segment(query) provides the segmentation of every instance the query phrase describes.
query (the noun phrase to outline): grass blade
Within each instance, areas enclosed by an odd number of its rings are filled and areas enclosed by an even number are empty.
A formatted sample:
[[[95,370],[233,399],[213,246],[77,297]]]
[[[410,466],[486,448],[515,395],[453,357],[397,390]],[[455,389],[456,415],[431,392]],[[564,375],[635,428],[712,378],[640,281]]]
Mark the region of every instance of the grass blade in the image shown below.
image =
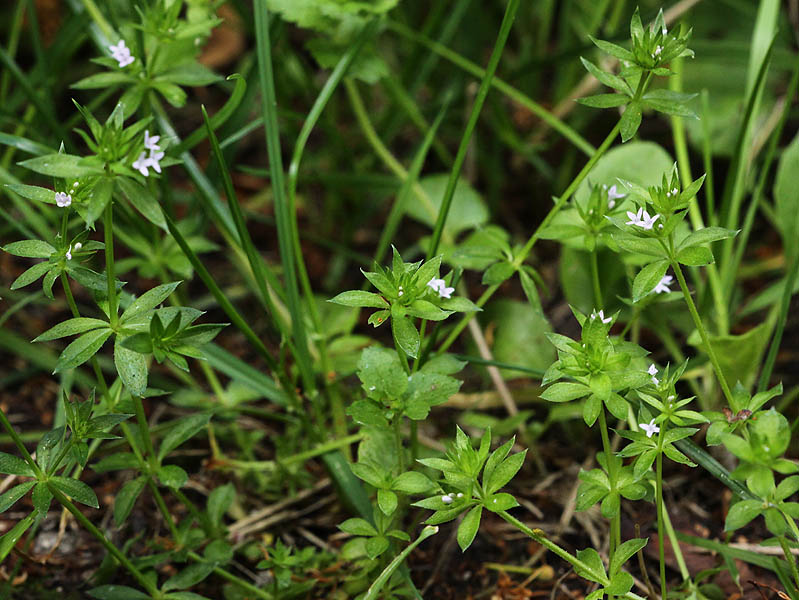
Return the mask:
[[[297,362],[307,395],[313,395],[316,387],[307,341],[304,318],[297,279],[294,250],[293,208],[286,191],[280,143],[269,28],[269,15],[265,0],[255,0],[256,53],[258,62],[263,116],[269,161],[280,252],[286,286],[288,308],[291,315],[293,336],[296,349]]]
[[[443,231],[463,164],[465,160],[471,138],[484,103],[490,89],[492,79],[497,68],[515,18],[519,5],[519,0],[510,0],[506,9],[497,39],[494,46],[488,65],[485,71],[460,143],[444,194],[427,253],[427,260],[431,259],[437,253]]]

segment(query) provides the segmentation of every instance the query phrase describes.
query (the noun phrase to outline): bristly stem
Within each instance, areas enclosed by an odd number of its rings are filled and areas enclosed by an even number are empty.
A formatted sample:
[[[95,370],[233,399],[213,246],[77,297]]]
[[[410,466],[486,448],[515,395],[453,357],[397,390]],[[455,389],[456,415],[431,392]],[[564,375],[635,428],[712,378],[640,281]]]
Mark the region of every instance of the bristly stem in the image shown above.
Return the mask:
[[[599,415],[599,423],[604,452],[608,470],[608,477],[611,489],[615,491],[617,479],[616,461],[610,443],[604,405],[600,408]],[[620,515],[618,512],[611,520],[609,553],[612,555],[615,549],[620,543]]]
[[[695,305],[680,266],[676,260],[672,259],[671,264],[684,295],[685,300],[695,325],[699,332],[724,395],[729,404],[733,405],[732,395],[729,387],[715,352],[710,342],[708,334]]]
[[[663,442],[665,438],[666,422],[661,423],[661,430],[658,434],[658,449],[656,459],[656,501],[659,559],[659,571],[661,591],[661,598],[665,600],[667,597],[667,587],[665,573],[664,525],[663,514],[662,470]]]
[[[118,314],[115,271],[114,254],[113,217],[113,201],[109,199],[104,211],[104,220],[103,224],[104,230],[106,268],[108,303],[108,310],[111,328],[115,329],[118,322]]]
[[[595,247],[594,251],[590,252],[590,265],[595,303],[595,307],[598,311],[603,309],[603,302],[600,283],[597,250]]]

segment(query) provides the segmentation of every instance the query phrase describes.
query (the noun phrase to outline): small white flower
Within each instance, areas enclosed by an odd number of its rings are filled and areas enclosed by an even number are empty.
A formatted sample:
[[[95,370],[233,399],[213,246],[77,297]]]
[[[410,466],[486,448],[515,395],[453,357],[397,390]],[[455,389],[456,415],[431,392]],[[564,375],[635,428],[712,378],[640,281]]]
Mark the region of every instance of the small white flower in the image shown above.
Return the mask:
[[[145,177],[149,175],[149,171],[148,169],[152,166],[151,161],[146,155],[146,152],[141,152],[141,153],[135,162],[132,164],[133,168],[139,171]]]
[[[636,224],[646,230],[651,230],[656,222],[660,217],[660,214],[655,214],[652,218],[645,209],[643,211],[642,219]]]
[[[75,181],[72,186],[73,189],[78,187],[79,183],[76,181]]]
[[[441,288],[445,286],[446,284],[445,280],[442,279],[432,278],[426,285],[435,291],[437,291]]]
[[[659,426],[655,425],[654,418],[647,424],[645,423],[640,423],[638,426],[646,432],[647,438],[651,438],[653,434],[661,432]]]
[[[120,68],[123,68],[135,61],[135,59],[132,55],[124,40],[120,40],[117,45],[111,45],[109,48],[113,58],[117,61]]]
[[[459,492],[458,494],[457,492],[457,498],[461,498],[463,497],[463,493]]]
[[[678,189],[676,187],[671,190],[672,195],[675,196],[678,194]]]
[[[654,293],[666,293],[671,292],[670,285],[673,281],[673,277],[669,275],[664,275],[658,283],[654,289]]]
[[[662,34],[663,36],[667,35],[667,29],[665,25],[665,23],[662,27]]]
[[[656,375],[658,371],[658,370],[655,364],[653,362],[649,367],[647,372],[651,375]]]
[[[453,292],[455,291],[455,287],[447,287],[445,280],[442,279],[432,278],[426,285],[438,293],[441,298],[450,299]]]
[[[610,204],[612,202],[615,206],[615,200],[623,198],[627,195],[617,191],[617,185],[613,184],[607,191],[607,195]],[[612,206],[609,207],[612,208]]]
[[[145,149],[153,151],[157,151],[161,149],[158,143],[160,139],[160,136],[150,136],[148,130],[145,130],[144,137],[144,145]]]
[[[635,213],[631,211],[626,212],[627,216],[630,220],[625,223],[627,225],[642,226],[642,216],[644,212],[644,208],[639,208],[637,212]]]
[[[600,311],[592,313],[591,317],[592,321],[594,318],[599,317],[601,321],[605,324],[607,324],[611,322],[612,321],[612,317],[605,317],[604,314],[603,310],[600,310]]]
[[[74,245],[73,249],[76,251],[80,250],[82,247],[82,243],[78,242]]]
[[[453,498],[450,495],[446,494],[442,496],[441,497],[441,501],[445,504],[450,504],[453,502]]]
[[[71,195],[64,192],[55,192],[55,202],[58,207],[67,207],[71,205],[72,201]]]
[[[653,54],[652,53],[652,58],[655,58],[661,54],[662,50],[662,46],[658,45],[655,50]]]
[[[157,173],[161,174],[161,167],[159,161],[164,158],[165,154],[163,151],[158,152],[151,150],[148,159],[150,165]]]

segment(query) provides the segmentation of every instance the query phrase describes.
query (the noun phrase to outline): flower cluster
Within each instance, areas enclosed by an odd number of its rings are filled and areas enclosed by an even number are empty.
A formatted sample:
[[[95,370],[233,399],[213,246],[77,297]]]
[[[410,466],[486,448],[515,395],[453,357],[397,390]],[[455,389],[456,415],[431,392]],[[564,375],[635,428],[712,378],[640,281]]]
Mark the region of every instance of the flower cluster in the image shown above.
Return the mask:
[[[650,217],[649,213],[641,206],[636,213],[629,211],[626,212],[627,216],[630,220],[626,222],[627,225],[638,226],[645,230],[652,230],[656,221],[661,217],[660,213]]]
[[[117,45],[112,45],[108,47],[113,58],[117,61],[120,68],[123,68],[131,64],[135,61],[135,57],[132,56],[130,50],[126,45],[125,40],[120,40]]]
[[[149,167],[158,173],[161,174],[161,167],[159,162],[165,155],[158,144],[161,136],[150,136],[148,130],[145,130],[145,138],[144,143],[145,151],[141,152],[136,161],[132,164],[133,168],[137,170],[145,177],[149,175]]]
[[[453,287],[447,287],[444,279],[432,278],[426,285],[439,294],[439,297],[443,298],[450,299],[452,294],[456,289]]]

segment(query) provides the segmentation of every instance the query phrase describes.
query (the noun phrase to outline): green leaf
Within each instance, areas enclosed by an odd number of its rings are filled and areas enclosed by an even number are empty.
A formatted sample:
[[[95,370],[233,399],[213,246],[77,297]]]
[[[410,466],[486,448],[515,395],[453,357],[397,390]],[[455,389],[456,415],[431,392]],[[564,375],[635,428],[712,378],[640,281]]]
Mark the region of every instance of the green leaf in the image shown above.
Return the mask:
[[[629,85],[623,78],[608,72],[604,71],[588,60],[582,57],[579,58],[586,70],[605,86],[613,88],[626,95],[633,95]]]
[[[497,493],[499,494],[494,494],[485,500],[484,504],[485,508],[493,512],[500,512],[508,510],[519,505],[515,498],[511,494],[505,493]]]
[[[397,507],[398,501],[396,494],[390,490],[382,489],[377,489],[377,498],[378,506],[385,515],[389,516],[393,514]]]
[[[3,247],[3,250],[15,256],[30,258],[49,258],[56,250],[53,246],[46,242],[39,240],[24,240],[11,243]]]
[[[416,471],[409,471],[400,475],[393,480],[392,487],[393,490],[409,494],[419,494],[428,492],[433,488],[433,484],[428,477],[421,473]]]
[[[55,193],[53,190],[46,188],[21,184],[6,184],[5,187],[19,195],[25,198],[50,204],[55,204]]]
[[[211,413],[201,413],[188,416],[181,419],[172,427],[164,437],[160,445],[158,453],[158,460],[161,461],[173,450],[184,443],[195,435],[207,425],[211,417]]]
[[[605,591],[610,597],[619,596],[623,596],[630,591],[634,583],[632,576],[629,573],[621,571],[612,576],[610,584],[605,587]]]
[[[185,470],[176,465],[167,465],[159,468],[157,471],[158,480],[163,486],[175,489],[178,489],[184,486],[188,480],[188,476]]]
[[[223,540],[219,539],[211,541],[205,549],[203,553],[204,558],[209,561],[218,565],[228,563],[233,557],[233,549],[229,543]]]
[[[651,293],[664,276],[669,266],[668,260],[660,260],[646,265],[636,276],[633,283],[633,302],[637,302],[650,293]]]
[[[352,535],[372,537],[378,534],[377,530],[367,521],[361,518],[349,518],[337,526],[343,531]]]
[[[488,221],[489,213],[484,201],[465,179],[461,178],[457,182],[444,230],[452,237],[456,237],[462,231],[476,228]],[[435,224],[449,177],[447,173],[427,176],[419,180],[419,185],[425,193],[426,197],[416,193],[412,193],[408,196],[406,209],[409,216],[433,228]]]
[[[124,340],[117,336],[114,346],[114,363],[118,374],[125,386],[131,394],[138,397],[142,397],[145,393],[148,379],[147,362],[146,356],[134,350],[126,348],[123,344]]]
[[[415,300],[412,304],[406,307],[406,309],[408,316],[434,321],[441,321],[447,318],[453,312],[443,310],[430,302],[425,300]]]
[[[584,566],[574,564],[574,571],[582,578],[604,585],[607,583],[607,577],[602,560],[597,551],[591,548],[587,548],[577,552],[577,558]]]
[[[86,77],[69,86],[74,89],[102,89],[134,81],[132,76],[120,71],[114,71],[99,73]]]
[[[690,118],[699,118],[696,114],[690,107],[688,103],[699,94],[695,94],[683,93],[667,89],[660,88],[649,91],[643,95],[642,100],[644,105],[659,112],[671,115]]]
[[[352,417],[355,422],[362,425],[380,428],[381,427],[386,427],[388,423],[383,410],[372,401],[366,400],[356,400],[346,409],[346,414]]]
[[[683,249],[702,244],[705,244],[733,237],[737,234],[737,231],[732,230],[721,227],[707,227],[694,231],[681,242],[679,248]]]
[[[168,591],[178,589],[185,589],[197,585],[211,574],[215,568],[215,564],[208,562],[201,562],[190,565],[175,575],[169,578],[162,586],[162,591]]]
[[[483,285],[499,285],[508,279],[516,272],[516,268],[511,262],[501,261],[490,266],[484,273],[482,279]]]
[[[233,503],[236,496],[235,488],[231,482],[217,487],[209,494],[207,504],[207,511],[210,522],[217,527],[221,525],[225,514]]]
[[[116,179],[117,184],[125,197],[146,219],[166,232],[167,228],[159,202],[153,195],[148,188],[134,180],[126,177],[120,177]]]
[[[38,336],[32,341],[37,342],[48,341],[64,337],[83,333],[100,328],[108,328],[108,322],[97,319],[82,317],[69,319],[56,325]]]
[[[356,307],[365,307],[384,308],[388,307],[388,303],[379,295],[374,293],[363,291],[347,291],[339,294],[328,301],[345,306]]]
[[[646,546],[649,540],[645,538],[635,538],[627,541],[618,546],[612,556],[610,562],[609,569],[611,573],[615,573],[635,554]]]
[[[602,40],[589,36],[589,37],[594,44],[604,52],[621,60],[630,62],[635,60],[632,52],[616,44]]]
[[[117,527],[121,526],[127,519],[134,506],[137,499],[143,490],[147,483],[147,476],[141,476],[125,483],[117,493],[114,504],[114,521]]]
[[[711,251],[707,248],[703,246],[692,246],[678,251],[676,258],[679,263],[689,266],[704,266],[713,263],[714,259]]]
[[[776,217],[775,222],[781,234],[788,255],[795,257],[799,248],[799,195],[797,191],[799,187],[799,135],[797,135],[783,152],[778,165],[773,191],[774,195]]]
[[[365,547],[368,557],[373,560],[386,551],[389,547],[389,540],[384,536],[376,536],[378,537],[373,537],[368,540]]]
[[[89,596],[98,600],[149,600],[151,596],[130,587],[118,585],[104,585],[92,589],[87,592]]]
[[[156,80],[164,80],[182,86],[190,86],[194,87],[201,86],[207,86],[222,80],[220,76],[201,64],[196,62],[188,62],[168,71],[163,72],[156,77]]]
[[[540,395],[541,398],[552,402],[567,402],[587,395],[592,392],[589,387],[581,383],[565,382],[553,384]]]
[[[581,104],[589,107],[598,108],[609,108],[622,106],[630,102],[630,98],[624,94],[598,94],[596,95],[576,99],[576,101]]]
[[[15,486],[0,496],[0,513],[4,512],[10,508],[19,500],[23,497],[36,485],[37,481],[28,481]]]
[[[60,491],[68,496],[81,503],[94,508],[99,508],[99,502],[93,490],[86,484],[81,481],[72,478],[59,476],[51,476],[47,481]]]
[[[73,180],[82,177],[92,175],[102,175],[104,172],[102,165],[97,162],[90,161],[78,156],[60,153],[55,153],[21,161],[19,165],[36,172],[45,175]]]
[[[725,523],[724,531],[733,531],[744,526],[764,511],[763,502],[759,500],[742,500],[730,507]]]
[[[475,537],[479,528],[483,506],[475,506],[469,511],[459,525],[457,532],[457,540],[460,547],[463,552],[471,545]]]
[[[419,333],[414,324],[407,318],[403,316],[399,317],[392,315],[391,322],[393,335],[398,346],[408,356],[412,358],[417,358],[420,345],[420,340]]]
[[[637,102],[631,102],[626,108],[620,120],[620,131],[622,139],[622,142],[626,142],[634,137],[641,123],[642,117],[641,105]]]
[[[488,481],[484,482],[485,490],[487,494],[493,494],[504,486],[516,475],[523,465],[527,449],[523,451],[512,455],[507,458],[491,473]]]
[[[43,261],[32,266],[15,279],[10,288],[11,290],[15,290],[27,286],[40,278],[53,268],[55,266],[48,261]]]
[[[33,477],[35,474],[27,462],[15,456],[6,453],[0,452],[0,473],[5,474],[27,476]]]
[[[408,387],[408,379],[402,368],[397,352],[388,349],[372,346],[363,350],[359,361],[358,374],[363,388],[368,394],[376,397],[385,396],[396,398],[401,397]]]
[[[34,516],[28,515],[17,523],[14,527],[0,538],[0,564],[4,561],[8,555],[22,536],[35,521]]]
[[[171,295],[181,282],[178,281],[157,286],[146,292],[141,296],[132,302],[122,314],[120,318],[120,323],[125,323],[131,320],[135,317],[148,312],[161,304]]]
[[[584,421],[588,427],[592,427],[596,421],[603,406],[602,402],[596,394],[590,394],[585,400],[583,406],[583,417]]]
[[[68,345],[61,354],[56,364],[55,373],[74,368],[84,363],[98,352],[108,338],[112,335],[113,331],[107,328],[96,330],[83,334]]]

